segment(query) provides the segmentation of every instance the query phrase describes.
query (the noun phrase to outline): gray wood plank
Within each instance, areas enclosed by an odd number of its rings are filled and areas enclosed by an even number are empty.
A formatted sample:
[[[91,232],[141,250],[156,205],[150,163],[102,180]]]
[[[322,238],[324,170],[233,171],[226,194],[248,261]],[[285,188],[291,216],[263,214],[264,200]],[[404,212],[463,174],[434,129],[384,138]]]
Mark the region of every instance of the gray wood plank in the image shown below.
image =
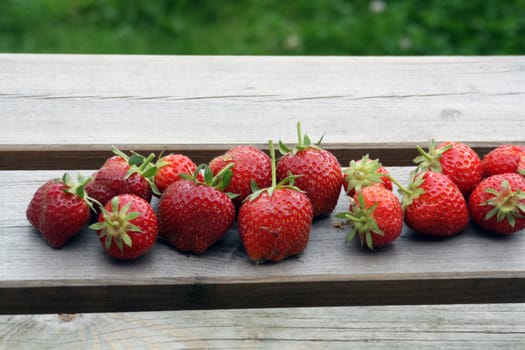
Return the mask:
[[[525,304],[489,304],[483,305],[398,306],[361,307],[227,310],[131,313],[82,314],[72,315],[18,315],[0,316],[0,347],[8,349],[69,349],[73,348],[150,349],[274,349],[278,348],[305,349],[419,349],[521,349],[525,341]]]
[[[383,304],[411,304],[509,302],[525,302],[525,235],[521,232],[509,237],[499,237],[483,232],[472,226],[459,236],[448,239],[429,239],[418,235],[405,228],[400,238],[390,247],[372,252],[361,249],[357,242],[345,246],[345,231],[333,227],[339,220],[332,216],[314,222],[308,247],[301,256],[275,264],[253,265],[245,255],[235,227],[231,229],[227,236],[203,256],[181,254],[162,242],[158,242],[149,254],[133,262],[118,262],[106,257],[94,233],[86,229],[61,250],[51,250],[25,219],[25,209],[35,189],[49,178],[62,175],[61,171],[3,171],[0,177],[0,233],[2,240],[0,253],[0,313],[78,312],[266,307]],[[402,181],[406,181],[410,168],[394,167],[390,171]],[[336,212],[348,209],[348,199],[342,194]]]
[[[389,165],[406,165],[413,156],[415,143],[425,144],[431,139],[464,141],[484,153],[491,147],[504,142],[525,143],[523,136],[525,117],[525,56],[481,57],[247,57],[211,56],[22,55],[0,54],[0,112],[3,128],[0,138],[0,169],[14,169],[18,157],[18,169],[64,169],[94,167],[106,156],[110,144],[117,144],[123,148],[148,151],[170,150],[187,153],[202,163],[235,144],[265,145],[268,138],[281,138],[287,142],[295,142],[295,121],[302,120],[305,130],[317,138],[326,130],[326,146],[337,154],[344,165],[365,149]]]

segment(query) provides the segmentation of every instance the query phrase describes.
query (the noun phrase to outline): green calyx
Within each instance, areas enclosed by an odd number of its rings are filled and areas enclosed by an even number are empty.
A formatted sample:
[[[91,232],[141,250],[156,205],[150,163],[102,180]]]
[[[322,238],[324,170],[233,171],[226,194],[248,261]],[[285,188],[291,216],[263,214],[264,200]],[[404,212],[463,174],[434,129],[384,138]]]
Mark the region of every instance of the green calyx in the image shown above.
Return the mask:
[[[422,187],[424,180],[423,176],[425,172],[419,172],[414,171],[410,173],[408,188],[400,184],[392,175],[387,175],[391,181],[395,184],[398,189],[398,191],[402,196],[401,202],[403,211],[409,206],[413,203],[413,201],[426,192]]]
[[[294,175],[290,173],[287,177],[283,179],[277,184],[276,167],[276,161],[275,150],[274,145],[272,140],[269,140],[269,149],[270,151],[271,165],[272,185],[267,188],[259,189],[255,181],[252,178],[251,185],[252,194],[247,197],[248,200],[252,201],[259,197],[263,192],[267,192],[271,197],[276,189],[285,188],[293,189],[293,190],[304,193],[301,189],[294,185],[294,181],[303,175]]]
[[[364,155],[360,161],[353,160],[349,163],[349,167],[343,171],[347,185],[346,191],[348,192],[353,189],[358,193],[363,188],[371,185],[374,183],[381,183],[384,174],[379,173],[379,171],[381,164],[378,159],[370,160],[368,154]]]
[[[154,178],[160,168],[165,165],[163,162],[152,163],[155,157],[155,153],[150,153],[147,158],[133,151],[131,156],[127,155],[114,146],[113,147],[113,153],[118,156],[126,160],[130,166],[130,168],[126,175],[126,179],[136,173],[141,175],[148,183],[151,188],[153,193],[160,196],[160,192],[154,182]]]
[[[95,223],[89,226],[90,229],[98,231],[98,237],[101,239],[105,239],[104,244],[105,249],[109,250],[114,242],[115,243],[123,255],[124,245],[132,248],[132,241],[128,233],[129,232],[142,232],[142,230],[137,226],[131,223],[132,220],[140,216],[140,212],[130,212],[131,203],[128,203],[119,209],[119,197],[114,197],[111,201],[111,211],[109,211],[103,207],[102,208],[103,221]]]
[[[199,165],[196,169],[192,175],[183,173],[179,175],[182,179],[189,180],[199,185],[203,185],[214,188],[225,193],[230,199],[234,199],[240,195],[228,192],[224,192],[224,191],[230,183],[233,175],[232,170],[234,163],[230,163],[214,176],[212,171],[208,165],[204,164]],[[199,175],[202,171],[202,181]]]
[[[513,227],[515,226],[515,219],[525,217],[520,213],[525,213],[525,204],[521,202],[525,199],[525,193],[518,189],[516,191],[512,191],[510,184],[507,180],[503,180],[500,185],[500,192],[493,188],[485,189],[486,192],[494,196],[481,204],[482,206],[489,205],[493,207],[485,216],[485,220],[488,220],[495,216],[496,216],[497,223],[506,219],[509,224]]]
[[[101,205],[98,201],[93,198],[89,197],[86,191],[85,192],[85,187],[88,183],[92,181],[92,177],[87,177],[87,178],[80,174],[78,176],[78,181],[73,181],[71,177],[68,173],[64,173],[64,174],[61,180],[65,184],[64,192],[71,194],[78,197],[83,200],[84,200],[91,210],[95,211],[93,204]]]
[[[373,214],[379,202],[376,202],[367,209],[365,204],[363,194],[360,192],[358,196],[358,203],[353,204],[350,212],[342,212],[337,214],[336,217],[341,219],[345,219],[352,222],[353,226],[352,230],[347,235],[345,239],[346,243],[350,242],[357,234],[359,236],[362,247],[365,243],[370,250],[373,250],[373,241],[372,234],[376,234],[382,236],[385,234],[383,232],[378,226]]]
[[[324,133],[321,137],[317,142],[313,144],[310,138],[306,134],[302,135],[301,126],[300,122],[297,122],[297,127],[298,143],[294,149],[291,149],[284,144],[280,139],[278,145],[279,152],[283,155],[289,154],[294,155],[299,151],[311,148],[316,149],[321,149],[320,146],[324,137]]]
[[[428,153],[426,152],[417,144],[416,148],[420,154],[413,161],[417,166],[417,171],[428,171],[428,170],[441,173],[443,169],[439,160],[444,153],[452,148],[454,146],[451,144],[447,145],[436,150],[436,145],[434,140],[432,139],[429,145]]]

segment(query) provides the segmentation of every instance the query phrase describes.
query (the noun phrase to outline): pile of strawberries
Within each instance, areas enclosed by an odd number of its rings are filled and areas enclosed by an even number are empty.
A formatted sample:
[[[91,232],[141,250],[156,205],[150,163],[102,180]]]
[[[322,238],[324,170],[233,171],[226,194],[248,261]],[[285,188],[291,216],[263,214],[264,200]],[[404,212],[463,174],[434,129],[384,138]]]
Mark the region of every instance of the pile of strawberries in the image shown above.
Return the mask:
[[[183,154],[170,154],[155,160],[154,153],[146,157],[133,152],[128,155],[114,148],[114,154],[92,176],[73,181],[67,173],[60,179],[52,179],[37,189],[27,209],[27,218],[53,248],[60,248],[94,218],[89,229],[95,230],[107,254],[118,259],[134,259],[148,252],[160,236],[179,251],[202,254],[223,237],[237,219],[239,235],[248,257],[255,262],[276,261],[302,253],[308,243],[312,222],[315,218],[332,214],[343,186],[351,199],[350,210],[336,215],[352,223],[352,229],[347,237],[347,241],[358,235],[362,244],[371,249],[389,244],[401,234],[403,222],[415,231],[428,235],[449,236],[459,233],[467,226],[470,218],[484,229],[505,234],[520,231],[525,225],[525,146],[501,145],[481,159],[471,148],[460,143],[431,144],[428,152],[421,150],[407,187],[400,185],[378,161],[364,157],[343,170],[334,155],[320,147],[321,140],[314,144],[307,135],[303,136],[298,122],[298,144],[292,150],[279,141],[278,148],[282,155],[277,162],[273,142],[269,141],[270,156],[253,146],[237,146],[206,164],[198,166]],[[156,212],[150,203],[153,195],[160,198]],[[401,195],[401,200],[392,192],[393,184],[397,186]]]

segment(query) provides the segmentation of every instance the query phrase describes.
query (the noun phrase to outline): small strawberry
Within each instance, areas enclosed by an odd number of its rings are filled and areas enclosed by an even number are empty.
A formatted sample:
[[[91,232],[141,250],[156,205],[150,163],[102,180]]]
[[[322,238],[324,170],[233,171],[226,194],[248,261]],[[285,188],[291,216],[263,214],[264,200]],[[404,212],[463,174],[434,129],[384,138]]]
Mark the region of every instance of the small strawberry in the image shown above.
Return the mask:
[[[122,194],[134,194],[150,202],[153,192],[158,193],[158,191],[153,180],[158,168],[150,163],[156,155],[150,154],[147,158],[135,153],[130,157],[114,147],[113,150],[114,156],[106,160],[103,166],[93,174],[93,180],[86,187],[86,192],[93,198],[104,205],[113,197]]]
[[[398,198],[392,191],[380,186],[367,186],[354,194],[354,200],[350,207],[350,212],[337,213],[338,218],[350,220],[353,224],[353,228],[346,238],[346,242],[351,241],[357,233],[363,247],[366,242],[366,246],[371,250],[376,247],[382,247],[391,243],[398,238],[402,231],[403,225],[403,212],[401,204]]]
[[[222,192],[228,185],[232,176],[231,168],[235,165],[230,164],[214,177],[210,168],[203,165],[199,166],[191,176],[182,173],[183,179],[175,182],[168,187],[161,197],[158,210],[161,235],[167,238],[171,245],[183,252],[189,251],[196,254],[202,254],[213,244],[223,237],[231,226],[235,218],[235,208],[231,200],[232,194]],[[201,170],[204,170],[204,183],[198,179]]]
[[[243,145],[234,147],[224,154],[213,159],[209,165],[214,175],[216,175],[230,164],[233,164],[231,181],[225,191],[237,194],[239,195],[232,200],[237,208],[241,207],[242,202],[251,192],[251,183],[253,179],[258,187],[268,187],[271,183],[271,162],[268,155],[256,147]]]
[[[421,172],[428,170],[445,174],[457,185],[463,195],[467,197],[475,187],[483,179],[483,172],[480,158],[474,150],[465,144],[457,142],[446,142],[442,143],[436,147],[433,139],[430,144],[428,154],[419,145],[417,148],[421,155],[415,158],[414,161],[417,165],[417,170]]]
[[[469,209],[473,221],[483,228],[490,231],[501,234],[510,234],[525,228],[525,179],[521,175],[514,173],[505,173],[490,176],[481,182],[472,193],[469,199]]]
[[[247,254],[251,260],[259,263],[268,260],[276,262],[303,252],[308,242],[313,215],[312,206],[308,197],[293,184],[297,176],[290,176],[277,183],[276,178],[275,155],[273,141],[269,141],[272,164],[272,180],[271,187],[260,189],[254,188],[255,192],[245,200],[239,211],[238,224],[240,237]]]
[[[388,171],[382,166],[378,159],[370,160],[368,154],[356,161],[354,160],[350,161],[349,167],[343,170],[345,187],[345,190],[348,196],[353,197],[355,193],[368,186],[374,185],[381,186],[391,191],[392,191],[392,183],[388,175],[389,175]]]
[[[433,236],[451,236],[457,234],[467,227],[469,220],[469,216],[466,201],[456,185],[446,176],[440,173],[429,171],[421,173],[412,174],[408,188],[403,186],[392,177],[392,181],[398,186],[399,190],[403,197],[402,201],[405,217],[405,223],[413,230],[420,233]]]
[[[155,242],[158,234],[158,229],[157,218],[149,202],[140,197],[130,194],[123,194],[114,197],[102,208],[97,223],[92,224],[90,228],[97,231],[99,239],[108,255],[118,259],[133,259],[143,255],[151,249]]]
[[[520,167],[520,163],[522,155],[525,154],[525,146],[506,144],[497,147],[485,155],[482,160],[482,164],[484,176],[487,177],[497,174],[508,173],[516,173],[520,171],[524,171],[525,166],[522,162],[523,167]]]
[[[85,225],[87,224],[90,218],[90,211],[91,203],[84,189],[85,185],[92,179],[90,178],[85,179],[79,175],[79,183],[74,183],[66,172],[62,179],[54,179],[47,182],[36,191],[26,210],[26,215],[29,221],[35,228],[39,230],[44,238],[52,248],[60,248]]]
[[[158,169],[154,179],[155,184],[157,187],[159,192],[163,193],[170,184],[182,178],[180,176],[181,173],[192,175],[197,166],[189,157],[181,154],[169,154],[159,159],[156,165]]]
[[[314,217],[318,217],[322,215],[329,215],[334,209],[338,200],[343,182],[342,170],[338,161],[334,155],[328,151],[320,148],[321,139],[316,144],[312,145],[310,140],[307,135],[302,136],[300,123],[297,123],[297,127],[299,142],[295,149],[291,150],[280,141],[279,144],[279,149],[283,156],[279,161],[277,167],[277,180],[281,181],[289,175],[303,175],[295,180],[295,185],[306,193],[312,204]]]

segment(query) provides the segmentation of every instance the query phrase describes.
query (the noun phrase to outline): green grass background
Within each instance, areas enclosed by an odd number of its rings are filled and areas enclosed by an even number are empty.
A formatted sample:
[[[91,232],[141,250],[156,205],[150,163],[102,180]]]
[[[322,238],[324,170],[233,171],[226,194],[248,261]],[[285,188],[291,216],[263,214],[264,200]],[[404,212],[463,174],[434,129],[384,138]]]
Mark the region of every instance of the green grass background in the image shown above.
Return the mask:
[[[300,0],[296,1],[276,0],[201,1],[179,0],[127,0],[0,0],[0,52],[164,54],[321,55],[478,55],[525,54],[525,0],[390,1]]]

